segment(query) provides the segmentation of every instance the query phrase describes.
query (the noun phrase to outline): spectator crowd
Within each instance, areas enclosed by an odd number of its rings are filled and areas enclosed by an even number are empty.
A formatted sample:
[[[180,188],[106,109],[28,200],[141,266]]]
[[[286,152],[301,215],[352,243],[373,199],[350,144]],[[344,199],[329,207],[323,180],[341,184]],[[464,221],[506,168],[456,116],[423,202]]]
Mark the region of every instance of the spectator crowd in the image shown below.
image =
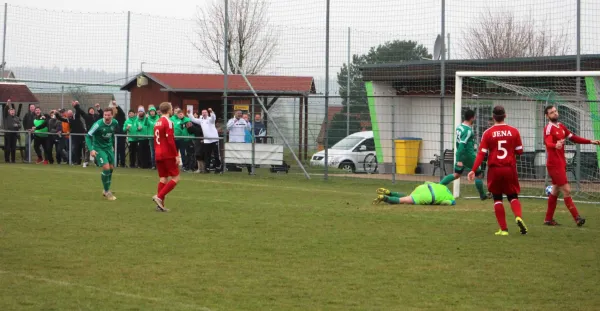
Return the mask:
[[[24,162],[27,162],[28,155],[32,146],[31,158],[38,164],[69,163],[69,144],[71,152],[71,164],[88,166],[91,159],[85,143],[85,135],[97,120],[102,119],[103,111],[98,103],[84,111],[78,101],[72,101],[72,109],[51,110],[47,113],[43,112],[40,107],[31,104],[21,121],[14,105],[8,100],[3,113],[4,158],[6,163],[14,163],[18,145],[24,146]],[[200,173],[219,172],[223,171],[221,154],[223,145],[219,143],[222,132],[218,123],[216,114],[211,108],[203,110],[199,114],[192,111],[185,112],[177,107],[170,119],[173,123],[177,146],[182,158],[182,170]],[[160,117],[160,112],[151,104],[147,111],[142,105],[126,114],[113,99],[107,108],[113,110],[114,117],[119,123],[119,134],[124,135],[117,138],[116,162],[119,167],[155,169],[153,130],[156,122]],[[229,135],[229,142],[242,143],[251,143],[254,135],[257,143],[266,143],[266,128],[259,113],[255,115],[254,122],[250,121],[249,115],[237,110],[231,119],[227,121],[225,129]],[[21,130],[29,132],[25,142],[17,142],[22,139],[20,134],[15,132]],[[252,122],[255,126],[252,134]]]

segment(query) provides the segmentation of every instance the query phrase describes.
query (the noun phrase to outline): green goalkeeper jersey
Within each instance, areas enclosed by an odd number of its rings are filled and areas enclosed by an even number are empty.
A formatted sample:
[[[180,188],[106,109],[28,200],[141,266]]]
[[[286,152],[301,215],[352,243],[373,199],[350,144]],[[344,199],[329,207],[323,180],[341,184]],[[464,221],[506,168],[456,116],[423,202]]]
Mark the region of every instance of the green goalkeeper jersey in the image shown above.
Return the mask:
[[[456,129],[456,158],[457,162],[473,162],[476,155],[474,147],[474,142],[475,142],[473,130],[470,126],[463,123]]]
[[[455,203],[455,199],[452,193],[448,188],[447,186],[439,184],[440,183],[430,183],[431,188],[435,196],[434,201],[435,199],[435,204],[450,205],[454,205]]]
[[[89,150],[97,150],[112,151],[114,146],[114,135],[118,127],[118,123],[114,118],[110,124],[106,124],[103,118],[94,123],[88,132],[88,135],[86,135],[86,142]]]

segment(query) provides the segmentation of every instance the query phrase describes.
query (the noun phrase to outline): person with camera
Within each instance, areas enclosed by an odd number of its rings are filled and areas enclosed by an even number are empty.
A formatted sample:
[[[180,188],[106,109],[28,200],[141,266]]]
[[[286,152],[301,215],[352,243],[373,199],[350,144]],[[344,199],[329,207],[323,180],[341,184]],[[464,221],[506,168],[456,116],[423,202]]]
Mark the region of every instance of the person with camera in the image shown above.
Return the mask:
[[[49,164],[54,164],[54,159],[52,153],[53,150],[56,149],[56,153],[57,163],[60,164],[61,162],[61,156],[59,150],[60,133],[62,132],[62,122],[58,120],[56,115],[59,113],[55,110],[51,110],[49,114],[50,114],[50,119],[48,119],[48,125],[49,135],[47,139],[47,145],[50,152]]]
[[[61,164],[61,160],[68,163],[69,159],[69,144],[71,129],[71,125],[73,118],[73,111],[71,110],[60,109],[55,116],[60,123],[56,125],[57,131],[60,135],[56,151],[57,157],[57,163]]]
[[[87,132],[85,126],[80,117],[81,117],[87,113],[80,108],[80,103],[76,100],[72,102],[72,105],[75,110],[68,118],[72,134],[84,134]],[[72,160],[73,164],[77,165],[81,165],[82,161],[83,151],[85,143],[85,135],[75,135],[71,135],[72,155]]]
[[[17,131],[21,129],[21,122],[20,118],[16,114],[16,109],[9,98],[6,105],[4,109],[4,116],[3,129],[7,131]],[[6,163],[15,163],[16,151],[16,145],[17,141],[18,133],[12,132],[4,132],[4,157]]]
[[[202,130],[202,135],[204,138],[200,149],[202,154],[199,158],[199,171],[204,171],[208,172],[211,164],[211,160],[214,159],[214,166],[215,172],[220,171],[221,161],[220,162],[219,141],[219,134],[216,125],[216,115],[210,107],[208,110],[202,110],[200,118],[193,117],[188,111],[188,116],[194,124],[200,125]]]

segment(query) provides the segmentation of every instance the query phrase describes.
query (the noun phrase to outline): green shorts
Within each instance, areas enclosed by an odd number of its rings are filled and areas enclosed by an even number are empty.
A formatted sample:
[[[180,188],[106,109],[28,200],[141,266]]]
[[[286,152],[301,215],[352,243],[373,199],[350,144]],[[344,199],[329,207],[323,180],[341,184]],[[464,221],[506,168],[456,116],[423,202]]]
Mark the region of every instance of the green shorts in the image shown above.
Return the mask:
[[[114,156],[114,151],[112,150],[96,150],[97,154],[95,158],[96,164],[101,167],[107,164],[113,165],[115,157]]]
[[[432,200],[432,196],[431,192],[429,188],[426,184],[422,185],[421,185],[414,189],[414,190],[410,195],[415,205],[429,205],[433,204]]]
[[[471,171],[475,161],[475,157],[473,156],[474,157],[470,157],[465,161],[462,162],[463,166],[461,167],[455,164],[454,167],[454,172],[461,175],[466,171],[467,172]],[[481,168],[482,168],[483,165],[478,168],[476,172],[476,176],[480,176],[483,172]],[[458,160],[458,158],[456,162],[460,162]]]

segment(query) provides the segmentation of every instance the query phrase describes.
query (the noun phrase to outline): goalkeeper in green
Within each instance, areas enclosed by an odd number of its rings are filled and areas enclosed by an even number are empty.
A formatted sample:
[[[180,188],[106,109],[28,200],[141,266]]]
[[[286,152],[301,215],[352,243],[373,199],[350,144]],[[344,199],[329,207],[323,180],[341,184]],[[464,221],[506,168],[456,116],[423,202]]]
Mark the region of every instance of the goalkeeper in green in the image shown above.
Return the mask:
[[[103,118],[95,122],[89,130],[86,136],[86,143],[91,157],[95,158],[96,164],[103,169],[101,177],[103,188],[103,196],[108,200],[116,200],[116,198],[110,191],[110,184],[111,186],[114,158],[114,136],[118,126],[118,122],[113,119],[113,110],[107,108],[103,113]]]
[[[454,196],[447,187],[447,186],[436,183],[426,182],[425,183],[416,187],[410,195],[406,196],[405,194],[397,192],[391,192],[390,190],[383,188],[376,189],[378,196],[373,202],[373,204],[377,204],[383,202],[390,204],[401,204],[424,205],[455,205],[456,203]]]
[[[464,112],[462,124],[456,128],[456,150],[455,148],[456,163],[454,167],[454,173],[446,176],[441,180],[440,184],[447,185],[459,178],[460,178],[464,171],[470,172],[476,158],[476,152],[474,146],[474,142],[475,140],[472,127],[475,120],[475,112],[469,109]],[[483,177],[483,171],[478,167],[476,174],[475,185],[481,199],[481,200],[485,200],[489,197],[486,193],[482,179]]]

